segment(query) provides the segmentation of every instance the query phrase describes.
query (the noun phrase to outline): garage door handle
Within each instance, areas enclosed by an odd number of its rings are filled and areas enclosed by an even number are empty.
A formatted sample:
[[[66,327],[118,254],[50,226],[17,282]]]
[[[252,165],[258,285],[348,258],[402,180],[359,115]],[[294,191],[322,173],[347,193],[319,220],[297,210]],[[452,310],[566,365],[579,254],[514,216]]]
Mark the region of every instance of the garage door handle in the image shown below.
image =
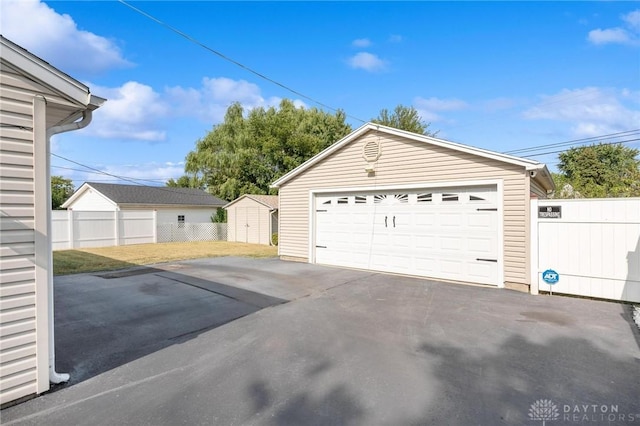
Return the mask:
[[[388,217],[386,215],[385,217],[385,227],[387,227],[387,221]]]
[[[490,259],[480,258],[476,258],[477,261],[482,261],[493,262],[497,262],[497,259]]]
[[[319,248],[328,248],[325,246],[317,245],[314,247]]]
[[[393,216],[393,227],[395,228],[396,227],[395,220],[395,216]]]
[[[497,208],[478,208],[475,210],[480,211],[497,211]]]

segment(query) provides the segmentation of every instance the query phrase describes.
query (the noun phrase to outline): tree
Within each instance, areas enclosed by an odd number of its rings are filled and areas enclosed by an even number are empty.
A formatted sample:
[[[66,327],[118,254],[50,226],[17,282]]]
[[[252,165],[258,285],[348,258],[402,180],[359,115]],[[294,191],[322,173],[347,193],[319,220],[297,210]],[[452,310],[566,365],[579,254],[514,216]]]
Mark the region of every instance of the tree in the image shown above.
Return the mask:
[[[176,180],[170,178],[166,183],[166,187],[183,188],[192,188],[205,189],[204,182],[198,176],[185,174],[181,176]]]
[[[185,169],[187,173],[202,180],[208,191],[224,199],[232,200],[245,193],[266,194],[276,192],[269,187],[272,182],[351,132],[351,127],[345,121],[346,115],[341,111],[331,114],[314,108],[308,109],[295,107],[292,101],[284,99],[278,106],[265,109],[261,107],[250,110],[247,114],[239,103],[232,104],[227,110],[223,123],[217,125],[202,139],[197,141],[195,149],[187,155]]]
[[[640,150],[617,144],[600,143],[595,145],[572,148],[559,154],[560,163],[558,164],[559,174],[553,174],[557,189],[555,194],[557,198],[570,198],[579,197],[592,198],[615,197],[629,197],[640,196],[640,162],[637,158]]]
[[[52,209],[57,210],[61,209],[61,205],[72,195],[74,191],[74,187],[73,183],[71,179],[67,179],[61,176],[51,176],[51,189],[52,205]]]
[[[430,124],[422,121],[418,112],[414,107],[408,107],[401,105],[395,106],[395,110],[391,113],[386,109],[381,110],[377,118],[370,119],[372,122],[399,129],[428,136],[434,137],[437,135],[438,131],[433,132],[429,130]]]

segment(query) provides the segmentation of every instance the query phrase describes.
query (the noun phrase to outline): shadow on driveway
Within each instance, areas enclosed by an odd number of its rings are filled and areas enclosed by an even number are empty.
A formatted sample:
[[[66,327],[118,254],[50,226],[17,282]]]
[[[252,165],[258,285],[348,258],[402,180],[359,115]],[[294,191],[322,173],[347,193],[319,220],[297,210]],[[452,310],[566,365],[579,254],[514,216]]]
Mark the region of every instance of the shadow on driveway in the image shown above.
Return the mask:
[[[55,277],[55,330],[57,371],[71,374],[70,383],[57,388],[74,384],[174,344],[194,338],[202,333],[268,307],[288,302],[287,300],[161,268],[140,267],[130,269],[98,273]]]

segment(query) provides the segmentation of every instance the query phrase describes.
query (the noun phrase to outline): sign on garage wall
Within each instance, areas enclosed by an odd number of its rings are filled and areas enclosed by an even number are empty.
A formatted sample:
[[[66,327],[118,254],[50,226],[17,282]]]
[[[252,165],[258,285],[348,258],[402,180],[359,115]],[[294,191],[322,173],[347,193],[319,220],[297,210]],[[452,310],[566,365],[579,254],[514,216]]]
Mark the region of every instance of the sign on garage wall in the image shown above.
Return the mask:
[[[640,198],[614,199],[546,200],[531,200],[532,278],[532,293],[536,295],[538,291],[549,291],[550,286],[545,279],[545,273],[551,268],[563,279],[553,284],[553,292],[598,298],[635,302],[640,302]]]

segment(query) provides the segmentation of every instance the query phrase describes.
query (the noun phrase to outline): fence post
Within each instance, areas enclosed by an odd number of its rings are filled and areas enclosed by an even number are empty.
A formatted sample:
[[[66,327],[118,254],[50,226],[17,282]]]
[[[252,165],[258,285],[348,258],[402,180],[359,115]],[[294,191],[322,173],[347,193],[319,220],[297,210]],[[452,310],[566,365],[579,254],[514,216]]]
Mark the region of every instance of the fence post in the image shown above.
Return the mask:
[[[153,242],[154,244],[158,242],[158,232],[157,215],[157,211],[155,208],[153,211],[153,236]]]
[[[530,293],[533,295],[539,295],[538,270],[538,261],[539,239],[538,212],[538,199],[533,197],[530,201],[530,280],[531,281],[530,288]]]
[[[67,246],[68,249],[73,249],[74,247],[74,240],[73,242],[74,237],[73,226],[74,226],[73,215],[73,210],[68,209],[70,210],[67,210],[67,218],[66,216],[68,232],[67,233],[67,237],[68,241]]]
[[[114,222],[115,242],[115,246],[119,246],[120,244],[120,222],[119,224],[120,218],[119,210],[116,209],[114,212]]]

